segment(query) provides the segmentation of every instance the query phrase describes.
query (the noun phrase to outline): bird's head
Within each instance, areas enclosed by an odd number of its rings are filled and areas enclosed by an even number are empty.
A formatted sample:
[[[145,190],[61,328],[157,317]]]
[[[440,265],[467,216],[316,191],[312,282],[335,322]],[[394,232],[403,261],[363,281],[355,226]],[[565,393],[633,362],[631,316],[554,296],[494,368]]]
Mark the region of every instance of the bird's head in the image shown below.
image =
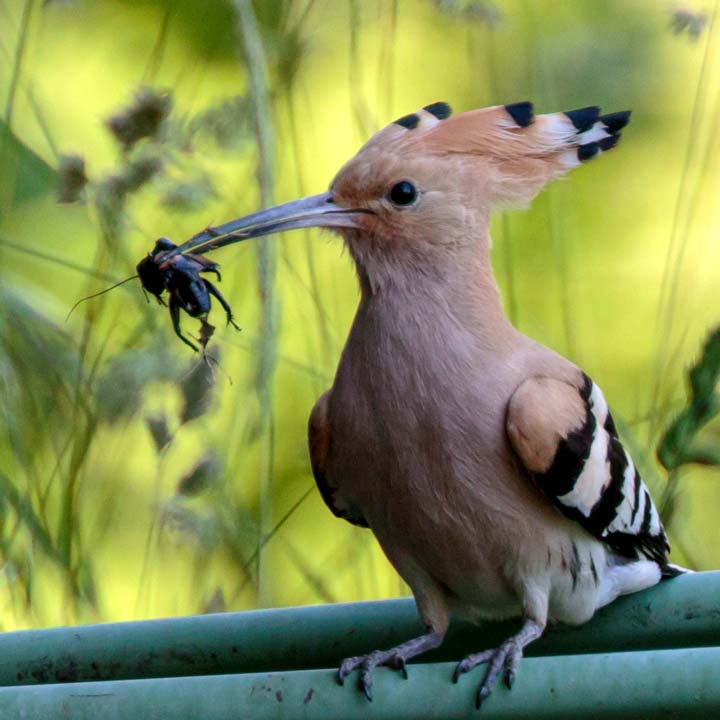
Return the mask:
[[[493,207],[527,204],[546,183],[588,159],[614,147],[629,119],[630,112],[601,115],[597,107],[536,116],[529,102],[470,111],[452,117],[448,104],[439,102],[398,119],[374,135],[339,171],[327,192],[285,204],[228,223],[215,230],[232,234],[232,241],[298,228],[325,227],[340,231],[359,265],[376,261],[420,264],[450,255],[448,249],[486,252],[489,242],[487,230]]]
[[[441,139],[434,136],[443,125],[457,120],[448,120],[451,108],[445,103],[436,103],[395,121],[373,136],[340,170],[332,182],[329,191],[333,204],[352,213],[355,222],[341,231],[355,258],[361,262],[374,255],[389,256],[400,259],[408,253],[415,256],[430,252],[434,248],[458,243],[471,236],[470,227],[487,220],[489,208],[487,185],[488,172],[483,170],[483,161],[474,161],[467,152],[444,151]]]

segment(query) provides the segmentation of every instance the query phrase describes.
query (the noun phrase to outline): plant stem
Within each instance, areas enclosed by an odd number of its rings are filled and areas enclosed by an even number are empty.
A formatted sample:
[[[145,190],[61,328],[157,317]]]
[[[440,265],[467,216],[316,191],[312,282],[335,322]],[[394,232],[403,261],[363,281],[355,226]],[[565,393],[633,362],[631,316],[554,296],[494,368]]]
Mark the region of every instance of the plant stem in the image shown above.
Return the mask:
[[[29,32],[29,27],[33,4],[32,0],[27,0],[24,7],[22,17],[20,22],[18,44],[16,49],[14,62],[10,84],[5,109],[5,122],[9,130],[12,125],[12,119],[19,80]]]
[[[713,41],[713,32],[719,4],[716,0],[708,27],[704,53],[699,72],[688,129],[686,148],[677,196],[673,213],[673,220],[666,255],[658,302],[656,321],[656,348],[650,396],[649,413],[651,420],[648,427],[648,442],[652,446],[659,431],[659,419],[658,406],[662,399],[661,383],[669,365],[667,346],[672,333],[675,315],[678,284],[689,234],[687,229],[681,222],[681,215],[688,219],[687,205],[689,177],[697,152],[698,144],[695,140],[698,135],[707,100],[707,79],[711,57],[710,48]]]
[[[259,395],[261,443],[260,502],[258,533],[258,547],[272,526],[271,482],[273,469],[273,435],[272,392],[273,378],[276,362],[276,326],[278,310],[274,290],[276,270],[276,250],[274,238],[268,237],[261,243],[257,244],[257,260],[258,278],[261,303],[261,330],[258,348],[257,391]],[[242,39],[244,59],[248,74],[250,95],[252,100],[254,126],[258,151],[257,176],[263,208],[274,204],[274,137],[272,113],[268,88],[268,74],[265,53],[256,16],[250,0],[233,0],[238,18],[238,30]],[[269,573],[261,574],[261,555],[258,551],[257,562],[258,599],[261,607],[270,603]]]

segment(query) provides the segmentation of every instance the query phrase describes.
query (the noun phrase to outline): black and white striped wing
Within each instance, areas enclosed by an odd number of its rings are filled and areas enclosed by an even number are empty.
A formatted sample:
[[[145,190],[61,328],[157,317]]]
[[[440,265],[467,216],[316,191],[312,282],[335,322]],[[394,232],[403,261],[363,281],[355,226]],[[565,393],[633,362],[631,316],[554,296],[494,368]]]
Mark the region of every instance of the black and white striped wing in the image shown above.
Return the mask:
[[[584,384],[578,388],[568,383],[544,377],[530,378],[521,385],[511,399],[508,411],[507,431],[513,447],[542,490],[565,515],[578,522],[595,537],[605,542],[617,553],[628,558],[642,558],[654,560],[665,568],[670,547],[656,508],[632,460],[620,442],[612,417],[600,388],[588,377],[584,375]]]

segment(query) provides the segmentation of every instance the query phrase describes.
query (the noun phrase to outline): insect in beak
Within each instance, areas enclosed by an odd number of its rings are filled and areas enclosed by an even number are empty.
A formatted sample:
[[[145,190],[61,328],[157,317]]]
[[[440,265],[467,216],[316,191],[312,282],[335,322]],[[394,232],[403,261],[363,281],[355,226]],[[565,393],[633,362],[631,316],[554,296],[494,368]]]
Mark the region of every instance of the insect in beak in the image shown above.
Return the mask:
[[[197,352],[197,347],[183,335],[180,326],[180,309],[201,321],[200,343],[204,350],[215,328],[207,322],[207,315],[211,307],[211,297],[215,297],[225,310],[227,322],[237,329],[230,306],[215,285],[205,278],[199,273],[213,273],[220,280],[219,265],[198,253],[180,253],[177,246],[166,238],[159,238],[153,250],[137,264],[137,275],[140,279],[144,290],[155,296],[161,304],[165,304],[162,295],[167,290],[169,298],[168,305],[175,333],[183,342]]]
[[[178,246],[166,238],[160,238],[151,252],[137,264],[137,274],[145,291],[155,296],[160,303],[164,305],[163,295],[166,290],[169,298],[168,304],[175,332],[181,340],[195,350],[196,346],[183,335],[180,328],[180,310],[201,319],[201,345],[205,348],[214,328],[206,321],[211,296],[217,299],[225,310],[228,323],[236,327],[230,306],[215,286],[199,273],[215,273],[220,280],[218,265],[201,254],[240,241],[287,230],[312,227],[351,228],[359,229],[362,217],[374,213],[362,208],[344,208],[337,205],[330,191],[286,203],[233,220],[216,227],[209,227]]]

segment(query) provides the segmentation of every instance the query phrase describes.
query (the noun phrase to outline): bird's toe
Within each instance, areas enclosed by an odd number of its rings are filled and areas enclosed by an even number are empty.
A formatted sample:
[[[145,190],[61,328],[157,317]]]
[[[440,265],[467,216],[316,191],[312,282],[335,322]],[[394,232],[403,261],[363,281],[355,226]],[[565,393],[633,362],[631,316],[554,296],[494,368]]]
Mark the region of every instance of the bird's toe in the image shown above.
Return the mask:
[[[361,675],[361,679],[360,681],[363,692],[366,698],[370,702],[372,702],[373,668],[364,666]]]
[[[510,690],[516,678],[518,664],[522,656],[522,649],[513,639],[507,641],[497,649],[490,650],[468,656],[457,664],[453,676],[453,681],[457,682],[461,675],[468,672],[480,664],[488,664],[483,680],[478,686],[476,697],[476,706],[478,710],[491,693],[499,677],[503,672],[506,685]]]
[[[403,653],[394,649],[387,651],[376,651],[364,656],[351,657],[342,661],[337,673],[338,684],[343,685],[345,678],[357,669],[360,669],[359,685],[368,701],[372,701],[373,672],[376,667],[383,665],[400,671],[404,679],[409,678],[406,663],[406,658]]]
[[[511,690],[517,675],[517,669],[522,656],[522,649],[515,643],[508,643],[510,647],[509,647],[504,660],[505,680],[505,685]]]
[[[337,673],[337,680],[340,685],[344,685],[344,679],[363,663],[365,656],[358,656],[347,658],[342,661]]]
[[[511,690],[516,678],[516,670],[514,667],[506,670],[505,677],[505,683],[508,689]]]
[[[476,709],[480,709],[483,703],[487,698],[491,694],[492,688],[485,685],[485,682],[478,686],[476,697]]]
[[[461,675],[469,671],[469,667],[467,661],[467,657],[456,664],[453,674],[452,679],[453,683],[457,683]]]
[[[481,652],[469,655],[458,663],[455,668],[453,674],[453,682],[457,683],[461,675],[467,673],[478,665],[486,662],[491,659],[496,651],[491,650]]]
[[[337,677],[339,684],[343,685],[346,677],[356,670],[360,669],[360,674],[358,683],[360,688],[368,701],[372,702],[373,670],[379,663],[378,652],[367,655],[348,658],[342,662],[338,671]]]
[[[495,685],[498,678],[504,667],[507,654],[507,649],[505,645],[496,650],[488,661],[488,665],[484,679],[479,686],[476,701],[476,705],[479,709],[484,700],[490,695]]]

